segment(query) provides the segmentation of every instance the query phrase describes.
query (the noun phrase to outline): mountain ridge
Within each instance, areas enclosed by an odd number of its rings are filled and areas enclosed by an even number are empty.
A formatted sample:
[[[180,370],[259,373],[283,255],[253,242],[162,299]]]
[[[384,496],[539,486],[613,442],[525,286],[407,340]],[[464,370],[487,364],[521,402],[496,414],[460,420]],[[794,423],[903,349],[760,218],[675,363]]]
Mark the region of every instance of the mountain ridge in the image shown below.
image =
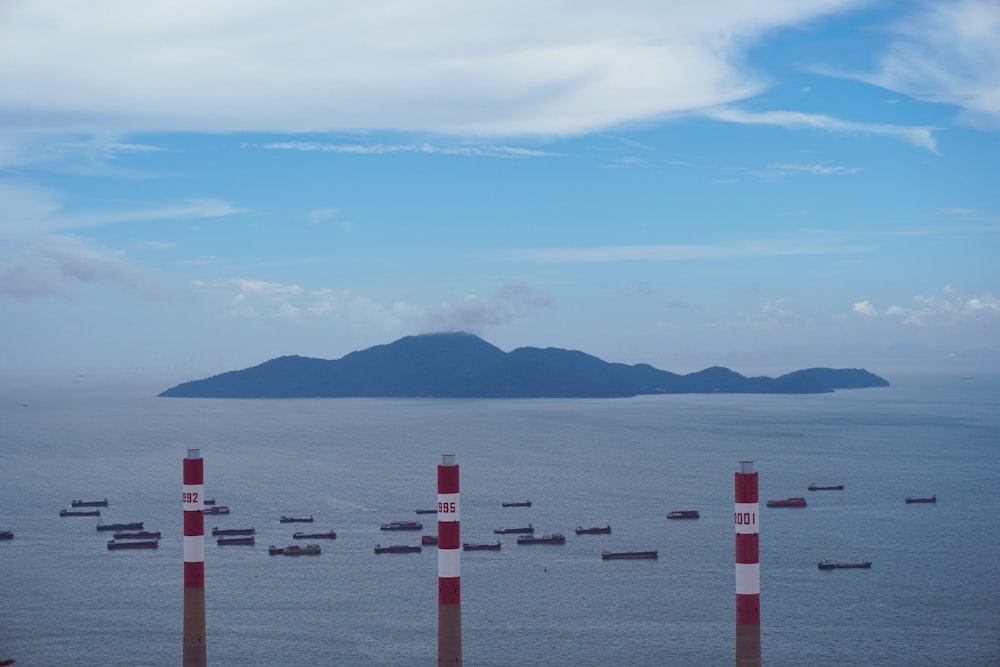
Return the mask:
[[[515,398],[618,398],[652,394],[704,393],[765,393],[788,394],[827,393],[839,389],[890,386],[886,380],[863,369],[809,368],[776,377],[748,377],[717,365],[683,376],[645,364],[629,365],[606,361],[584,352],[559,348],[521,347],[506,353],[472,333],[452,332],[408,336],[389,343],[354,351],[335,361],[291,355],[274,358],[258,365],[176,385],[158,394],[162,397],[217,398],[332,398],[365,397]]]

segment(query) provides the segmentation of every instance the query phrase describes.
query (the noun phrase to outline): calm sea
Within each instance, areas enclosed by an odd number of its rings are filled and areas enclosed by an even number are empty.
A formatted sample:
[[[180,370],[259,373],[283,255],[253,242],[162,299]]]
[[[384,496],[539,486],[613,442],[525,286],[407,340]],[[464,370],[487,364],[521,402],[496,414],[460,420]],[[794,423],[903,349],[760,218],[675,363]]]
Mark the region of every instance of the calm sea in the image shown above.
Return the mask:
[[[419,543],[419,535],[378,530],[388,520],[421,519],[426,533],[436,533],[435,515],[415,515],[415,509],[435,506],[439,455],[454,452],[461,468],[462,540],[492,541],[494,527],[534,524],[537,532],[565,532],[564,546],[518,546],[513,535],[502,536],[502,551],[462,553],[463,656],[466,665],[728,665],[734,657],[733,475],[741,458],[755,461],[761,496],[761,603],[763,659],[766,665],[995,665],[1000,659],[1000,377],[889,378],[895,386],[811,396],[684,395],[612,400],[228,400],[158,399],[145,392],[102,389],[84,379],[57,390],[5,388],[0,396],[0,529],[14,530],[14,541],[0,541],[0,658],[15,657],[17,666],[180,665],[182,644],[182,461],[187,448],[200,448],[205,462],[206,494],[232,509],[229,516],[206,516],[206,527],[255,527],[256,546],[223,548],[206,538],[207,647],[210,665],[425,665],[437,663],[437,556],[434,547],[409,555],[374,555],[375,543]],[[156,551],[108,551],[94,518],[59,518],[72,499],[105,499],[104,522],[140,520],[165,535]],[[279,524],[281,514],[314,515],[313,528],[337,531],[318,557],[269,557],[267,546],[288,544],[303,524]],[[655,549],[656,561],[602,561],[601,550]],[[819,571],[815,565],[822,558],[873,561],[871,570]],[[765,499],[806,496],[806,509],[766,509]],[[667,521],[666,511],[699,509],[699,521]],[[612,525],[611,535],[574,535],[575,526]],[[807,492],[810,483],[846,485],[841,492]],[[906,505],[903,498],[934,494],[937,504]],[[532,508],[501,508],[502,501],[531,499]]]

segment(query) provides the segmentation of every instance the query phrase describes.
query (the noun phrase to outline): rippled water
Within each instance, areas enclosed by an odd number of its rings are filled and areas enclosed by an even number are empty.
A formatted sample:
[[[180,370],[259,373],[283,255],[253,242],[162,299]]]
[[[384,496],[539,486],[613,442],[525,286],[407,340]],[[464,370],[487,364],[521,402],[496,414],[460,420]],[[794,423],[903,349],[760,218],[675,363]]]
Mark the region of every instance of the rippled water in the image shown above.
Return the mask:
[[[502,536],[502,551],[462,553],[463,657],[467,665],[724,665],[734,656],[733,475],[739,459],[753,459],[760,474],[760,499],[805,495],[807,509],[761,509],[762,652],[767,665],[994,665],[1000,657],[1000,603],[997,519],[1000,508],[1000,383],[997,378],[896,380],[893,387],[814,396],[685,395],[614,400],[308,400],[260,401],[161,399],[125,391],[99,391],[85,382],[59,391],[3,392],[0,408],[0,529],[14,529],[16,539],[0,543],[0,655],[23,665],[180,665],[182,642],[181,464],[187,447],[200,448],[205,460],[206,494],[233,508],[230,516],[206,516],[206,527],[256,527],[255,547],[220,547],[206,539],[208,664],[420,665],[437,662],[437,557],[433,547],[410,555],[373,555],[375,543],[420,542],[417,534],[380,532],[381,522],[418,518],[432,534],[436,519],[413,510],[434,505],[439,454],[454,453],[461,468],[463,541],[493,541],[493,528],[533,522],[537,532],[564,532],[564,546],[518,546],[513,535]],[[93,518],[59,518],[73,498],[110,498],[106,522],[139,520],[165,534],[157,551],[108,551]],[[319,557],[269,557],[267,546],[291,544],[291,533],[310,524],[279,524],[281,514],[313,514],[313,528],[338,532]],[[601,561],[601,550],[660,549],[657,561]],[[818,571],[816,562],[824,557],[874,561],[872,570]],[[666,511],[693,508],[702,512],[698,521],[666,521]],[[574,535],[574,526],[612,525],[612,535]],[[905,505],[904,496],[937,494],[936,505]],[[807,492],[808,483],[847,485],[842,492]],[[527,498],[532,508],[502,508],[500,502]]]

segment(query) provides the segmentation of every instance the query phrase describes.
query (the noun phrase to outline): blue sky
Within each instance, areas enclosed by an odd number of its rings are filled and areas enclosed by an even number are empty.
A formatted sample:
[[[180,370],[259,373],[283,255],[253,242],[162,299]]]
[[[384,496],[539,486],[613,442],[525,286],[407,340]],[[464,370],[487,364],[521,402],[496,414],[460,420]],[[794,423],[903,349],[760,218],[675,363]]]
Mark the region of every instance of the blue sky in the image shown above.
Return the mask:
[[[133,2],[93,0],[86,5],[6,0],[0,14],[0,374],[149,372],[183,380],[253,365],[286,353],[330,359],[410,334],[456,330],[473,331],[504,350],[527,346],[579,349],[607,360],[688,372],[719,364],[747,374],[777,374],[809,366],[863,367],[878,373],[933,369],[964,373],[1000,369],[1000,9],[996,2],[731,1],[523,2]]]

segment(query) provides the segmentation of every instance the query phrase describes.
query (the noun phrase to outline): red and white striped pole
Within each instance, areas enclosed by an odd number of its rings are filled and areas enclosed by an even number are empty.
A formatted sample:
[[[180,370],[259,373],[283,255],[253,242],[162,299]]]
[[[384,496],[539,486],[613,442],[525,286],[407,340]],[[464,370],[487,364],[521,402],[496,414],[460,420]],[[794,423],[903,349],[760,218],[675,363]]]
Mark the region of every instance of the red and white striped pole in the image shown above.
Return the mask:
[[[183,637],[183,667],[203,667],[207,664],[206,645],[206,625],[204,583],[204,485],[203,462],[199,449],[188,449],[186,457],[183,461],[183,511],[184,603]]]
[[[739,667],[759,667],[761,663],[760,612],[759,520],[758,474],[754,470],[753,461],[739,461],[739,471],[735,474],[735,511],[734,516],[735,532],[736,604],[736,653],[735,664]]]
[[[437,467],[438,500],[437,507],[438,529],[438,580],[439,586],[438,665],[462,665],[462,653],[460,589],[460,524],[459,467],[455,462],[455,454],[442,454],[442,464]]]

